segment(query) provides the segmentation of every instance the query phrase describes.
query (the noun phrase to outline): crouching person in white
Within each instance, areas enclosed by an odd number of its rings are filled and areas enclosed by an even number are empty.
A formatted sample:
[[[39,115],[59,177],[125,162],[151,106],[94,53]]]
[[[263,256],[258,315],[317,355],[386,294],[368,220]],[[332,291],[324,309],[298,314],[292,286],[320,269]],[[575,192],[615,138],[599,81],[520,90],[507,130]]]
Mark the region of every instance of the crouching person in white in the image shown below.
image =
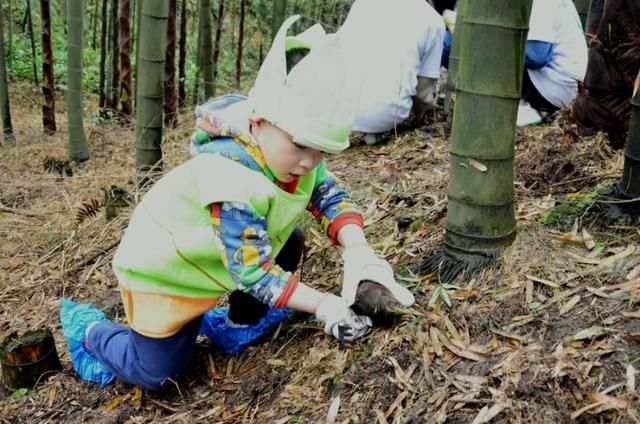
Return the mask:
[[[439,75],[445,29],[441,16],[424,0],[356,0],[352,6],[344,24],[338,32],[344,46],[348,48],[350,60],[359,66],[364,66],[361,97],[353,125],[354,134],[364,135],[367,144],[373,144],[380,139],[380,134],[393,129],[412,115],[415,123],[421,122],[426,112],[434,105],[433,89]]]

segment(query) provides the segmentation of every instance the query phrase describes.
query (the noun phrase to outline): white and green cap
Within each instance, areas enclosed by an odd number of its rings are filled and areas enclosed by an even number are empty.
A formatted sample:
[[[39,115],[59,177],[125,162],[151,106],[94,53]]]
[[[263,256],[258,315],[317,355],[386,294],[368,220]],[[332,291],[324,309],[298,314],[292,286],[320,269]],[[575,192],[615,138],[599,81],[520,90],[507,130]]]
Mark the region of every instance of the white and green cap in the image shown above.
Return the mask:
[[[292,135],[295,143],[330,153],[339,153],[349,146],[348,140],[359,94],[359,85],[353,69],[349,69],[345,51],[340,46],[339,38],[335,35],[326,35],[321,26],[316,25],[296,37],[286,37],[287,31],[300,17],[296,15],[290,17],[282,24],[260,69],[253,88],[248,95],[253,114],[264,118]],[[309,48],[310,52],[287,74],[286,65],[286,50],[300,47]]]

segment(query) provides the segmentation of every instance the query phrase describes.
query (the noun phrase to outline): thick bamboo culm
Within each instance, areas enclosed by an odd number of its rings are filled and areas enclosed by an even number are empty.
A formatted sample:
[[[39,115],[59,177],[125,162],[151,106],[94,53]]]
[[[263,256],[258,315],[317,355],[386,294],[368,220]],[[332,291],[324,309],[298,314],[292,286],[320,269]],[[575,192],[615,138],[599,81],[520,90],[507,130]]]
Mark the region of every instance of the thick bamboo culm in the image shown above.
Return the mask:
[[[460,48],[462,36],[465,10],[464,7],[466,3],[461,1],[458,7],[456,22],[451,49],[449,56],[449,62],[447,72],[447,79],[445,83],[445,96],[443,108],[445,113],[449,115],[451,111],[453,101],[453,97],[457,84],[458,72],[460,61]]]
[[[620,184],[621,193],[629,197],[636,198],[640,197],[640,71],[639,71],[634,88],[634,94],[631,101],[631,114],[629,126],[629,130],[625,147],[623,175]]]
[[[6,140],[13,139],[13,133],[11,117],[7,78],[7,70],[5,60],[5,53],[4,48],[5,44],[4,39],[4,30],[2,21],[0,18],[0,119],[2,122],[2,128],[5,141]],[[0,6],[0,11],[3,9]]]
[[[452,130],[450,177],[448,192],[448,214],[445,245],[450,251],[474,254],[493,254],[511,244],[516,235],[516,224],[514,211],[513,170],[516,119],[521,89],[528,24],[532,0],[502,0],[498,6],[495,0],[465,0],[461,7],[465,7],[464,30],[461,35],[461,61],[459,70]]]
[[[211,12],[211,4],[210,0],[200,0],[199,29],[200,33],[199,40],[200,41],[199,50],[200,64],[202,71],[204,87],[205,100],[213,97],[214,93],[213,50]]]
[[[142,7],[139,50],[138,55],[139,73],[145,77],[138,79],[136,106],[136,167],[144,175],[147,171],[160,169],[162,156],[161,146],[163,130],[163,107],[165,50],[168,14],[168,2],[160,1],[144,1]]]
[[[83,0],[68,0],[67,8],[68,36],[67,67],[67,83],[66,98],[68,114],[69,146],[69,155],[71,159],[81,161],[89,159],[90,155],[87,144],[83,124],[82,56],[83,44]]]
[[[586,29],[587,20],[591,3],[591,0],[575,0],[574,3],[580,18],[581,23],[584,31],[585,27]]]

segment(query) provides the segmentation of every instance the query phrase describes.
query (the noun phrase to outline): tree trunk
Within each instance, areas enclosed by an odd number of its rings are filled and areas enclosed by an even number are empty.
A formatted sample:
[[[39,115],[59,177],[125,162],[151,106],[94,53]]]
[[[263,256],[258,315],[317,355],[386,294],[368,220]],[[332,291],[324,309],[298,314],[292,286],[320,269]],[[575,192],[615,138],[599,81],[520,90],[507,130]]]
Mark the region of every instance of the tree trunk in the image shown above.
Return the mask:
[[[187,0],[181,0],[180,25],[179,55],[178,74],[178,104],[179,108],[183,108],[186,103],[186,61],[187,39]]]
[[[200,19],[198,20],[197,41],[196,43],[197,47],[197,51],[195,60],[196,64],[195,73],[193,81],[193,100],[195,106],[199,103],[199,96],[200,78],[202,71],[202,65],[201,61],[202,59],[200,49],[202,42],[202,33],[199,28],[200,24]]]
[[[286,8],[287,0],[273,0],[272,28],[272,32],[271,37],[273,41],[273,39],[277,33],[280,27],[284,21],[286,13]]]
[[[37,72],[36,57],[36,50],[34,33],[32,19],[31,0],[27,0],[27,12],[26,10],[28,28],[30,40],[31,49],[32,57],[32,66],[34,78],[35,86],[39,86],[40,84]]]
[[[453,42],[449,57],[449,66],[447,72],[447,79],[445,85],[445,98],[443,108],[445,113],[449,116],[452,106],[452,97],[455,92],[457,84],[458,72],[460,60],[460,49],[462,37],[464,17],[465,12],[464,7],[467,2],[461,1],[458,7],[457,17],[453,37]]]
[[[168,6],[167,37],[164,83],[164,121],[165,125],[172,128],[176,128],[177,124],[177,104],[175,80],[175,62],[176,40],[176,19],[177,7],[176,0],[169,0]]]
[[[212,13],[210,0],[200,0],[200,10],[199,14],[200,24],[200,45],[199,52],[201,68],[204,82],[204,87],[205,99],[213,98],[214,92],[213,63],[212,50],[212,43],[211,20]]]
[[[513,168],[516,118],[521,89],[527,33],[532,0],[502,0],[497,5],[495,0],[463,0],[465,11],[464,30],[461,35],[460,63],[453,120],[450,154],[450,177],[448,191],[448,210],[444,249],[438,254],[426,258],[419,271],[440,271],[442,281],[450,281],[461,272],[471,273],[493,262],[504,248],[511,244],[516,234],[516,223],[514,211]]]
[[[97,47],[97,26],[99,11],[100,0],[95,0],[95,7],[94,5],[92,16],[90,28],[91,34],[91,47],[94,51]]]
[[[136,165],[142,185],[146,182],[146,173],[154,173],[162,170],[162,153],[161,146],[163,130],[163,92],[165,52],[168,12],[168,3],[160,1],[144,1],[142,8],[140,31],[140,40],[138,56],[140,76],[144,74],[144,78],[140,78],[137,93],[136,128]]]
[[[135,55],[136,59],[135,66],[135,79],[134,90],[135,106],[137,110],[137,91],[139,75],[138,70],[138,55],[141,35],[140,31],[142,11],[143,0],[138,0],[136,8],[136,17],[135,24],[137,37],[135,40]]]
[[[120,0],[119,15],[119,24],[120,44],[119,48],[120,58],[120,96],[119,96],[122,114],[129,117],[132,113],[132,86],[131,63],[131,19],[130,0]]]
[[[606,0],[598,26],[592,23],[600,12],[598,1],[594,0],[592,7],[593,15],[588,26],[588,36],[591,40],[586,74],[583,83],[579,88],[578,94],[571,107],[572,116],[576,122],[580,135],[592,135],[601,130],[607,134],[610,146],[615,149],[623,148],[626,142],[631,108],[629,100],[633,93],[634,82],[640,65],[640,6],[640,0]],[[595,36],[591,36],[591,31],[597,26],[597,32]]]
[[[83,22],[83,0],[67,0],[67,21],[69,24],[67,54],[67,87],[66,94],[69,132],[69,155],[72,160],[81,161],[87,160],[90,156],[85,136],[83,124],[83,101],[82,78]]]
[[[225,13],[225,0],[219,0],[217,21],[216,22],[216,31],[213,52],[213,60],[214,86],[214,94],[215,92],[215,85],[217,85],[218,71],[218,64],[220,52],[221,44],[221,38],[222,34],[223,24]]]
[[[13,8],[12,4],[13,0],[8,0],[8,15],[9,19],[7,28],[8,34],[8,48],[7,52],[8,56],[8,65],[7,69],[12,70],[13,42]]]
[[[111,21],[111,35],[112,39],[111,43],[112,49],[112,72],[111,76],[112,80],[110,98],[110,107],[115,112],[118,110],[119,94],[120,67],[119,62],[120,55],[119,48],[119,31],[118,18],[119,0],[112,0]]]
[[[105,81],[106,79],[106,55],[108,47],[107,43],[108,5],[108,0],[101,0],[101,17],[102,15],[101,24],[100,51],[99,74],[99,108],[101,112],[106,106]]]
[[[237,46],[236,67],[236,87],[239,91],[241,81],[242,59],[244,36],[245,12],[245,0],[240,0],[240,12],[239,33]]]
[[[591,0],[574,0],[575,6],[579,15],[583,30],[583,32],[586,27],[587,21]]]
[[[623,195],[632,198],[636,198],[640,197],[640,69],[638,75],[635,81],[634,94],[631,103],[631,114],[628,135],[625,149],[623,175],[620,184],[620,190]]]
[[[7,79],[7,71],[5,61],[3,20],[0,18],[0,119],[1,117],[4,140],[13,140],[14,136],[12,126]],[[1,15],[2,7],[0,4],[0,17]]]
[[[42,91],[44,98],[44,102],[42,106],[43,127],[45,134],[52,134],[56,132],[55,109],[55,89],[53,67],[53,57],[51,35],[51,27],[50,4],[50,0],[40,0],[41,12],[42,34],[42,66],[43,72]]]
[[[590,4],[586,27],[585,28],[585,33],[591,38],[597,35],[600,23],[604,10],[605,4],[605,0],[592,0]]]
[[[105,21],[107,24],[107,34],[105,72],[105,108],[104,112],[106,113],[107,109],[111,110],[112,76],[111,78],[112,70],[112,56],[113,50],[112,43],[113,39],[112,34],[113,29],[112,28],[113,19],[111,17],[113,10],[110,9],[105,17]]]
[[[30,7],[26,7],[28,8],[25,8],[25,13],[21,22],[21,33],[25,34],[27,31],[27,27],[30,9]],[[26,5],[29,6],[29,4]],[[31,0],[26,0],[29,1]]]

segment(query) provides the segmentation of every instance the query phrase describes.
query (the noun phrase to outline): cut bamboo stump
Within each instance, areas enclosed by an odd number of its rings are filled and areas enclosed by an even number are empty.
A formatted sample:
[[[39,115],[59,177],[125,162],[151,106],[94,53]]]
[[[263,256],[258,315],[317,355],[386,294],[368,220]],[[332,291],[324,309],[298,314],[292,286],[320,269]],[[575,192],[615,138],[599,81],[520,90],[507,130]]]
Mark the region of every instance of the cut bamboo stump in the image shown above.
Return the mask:
[[[48,328],[34,331],[29,331],[19,338],[17,333],[10,334],[0,345],[0,363],[2,370],[2,379],[5,386],[11,390],[33,387],[41,376],[47,372],[62,370],[52,333]]]

